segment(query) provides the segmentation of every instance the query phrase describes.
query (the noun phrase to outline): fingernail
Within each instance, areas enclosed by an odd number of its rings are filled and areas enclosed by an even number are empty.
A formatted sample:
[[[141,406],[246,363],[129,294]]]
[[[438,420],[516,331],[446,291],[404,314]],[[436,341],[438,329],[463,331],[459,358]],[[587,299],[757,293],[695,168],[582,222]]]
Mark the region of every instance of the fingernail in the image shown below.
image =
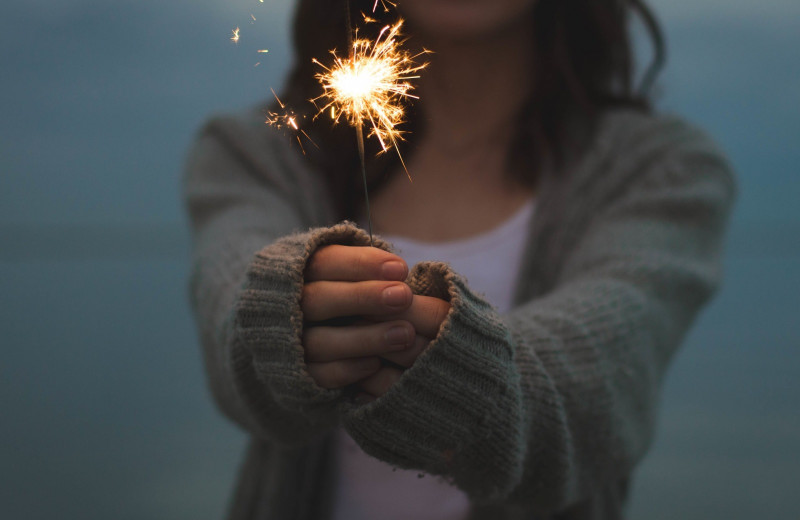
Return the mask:
[[[406,289],[401,285],[394,285],[383,290],[382,297],[382,301],[385,305],[393,307],[402,306],[408,304],[408,295]]]
[[[410,336],[407,327],[403,326],[394,326],[385,333],[385,337],[386,345],[391,348],[397,350],[401,350],[405,348],[409,345]]]
[[[388,261],[383,263],[381,269],[381,278],[384,280],[405,280],[407,274],[407,270],[405,264],[399,261]]]

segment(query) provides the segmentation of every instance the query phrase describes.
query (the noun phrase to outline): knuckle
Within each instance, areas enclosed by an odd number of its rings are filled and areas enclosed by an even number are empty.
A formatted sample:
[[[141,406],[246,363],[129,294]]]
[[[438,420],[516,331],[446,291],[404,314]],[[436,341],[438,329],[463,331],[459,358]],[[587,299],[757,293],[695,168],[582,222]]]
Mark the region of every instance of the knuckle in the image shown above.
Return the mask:
[[[354,270],[355,274],[362,273],[368,265],[369,263],[367,259],[367,252],[363,248],[359,248],[356,254],[353,259],[352,266]]]
[[[323,246],[315,251],[310,257],[307,262],[305,271],[308,278],[315,279],[320,276],[321,267],[324,263],[326,257],[330,251],[330,246]]]
[[[383,330],[379,327],[374,326],[365,330],[361,330],[356,336],[355,341],[358,346],[360,352],[369,353],[377,350],[383,344]]]
[[[304,357],[306,361],[314,361],[319,357],[318,354],[317,343],[318,333],[316,328],[311,328],[304,331],[302,337],[301,342],[304,352]]]
[[[313,282],[304,284],[302,289],[301,294],[300,302],[301,310],[305,312],[310,309],[313,308],[317,294],[318,284]]]
[[[373,294],[375,290],[370,284],[358,284],[353,294],[353,304],[359,309],[365,309],[370,307],[373,299]]]

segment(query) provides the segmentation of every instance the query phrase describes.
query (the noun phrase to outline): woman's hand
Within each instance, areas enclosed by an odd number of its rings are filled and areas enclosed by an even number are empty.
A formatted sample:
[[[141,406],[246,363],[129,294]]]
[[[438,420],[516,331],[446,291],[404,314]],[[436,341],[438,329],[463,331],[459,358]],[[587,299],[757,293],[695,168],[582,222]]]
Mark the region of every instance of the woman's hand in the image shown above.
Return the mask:
[[[319,386],[326,388],[341,388],[377,373],[382,366],[379,357],[407,350],[415,343],[416,331],[411,322],[403,317],[412,305],[412,292],[404,282],[409,270],[401,257],[376,248],[332,245],[318,249],[311,257],[306,268],[301,306],[306,322],[303,337],[306,363],[311,376]],[[365,325],[329,326],[324,321],[344,317],[362,317],[373,321]]]
[[[358,382],[367,399],[382,396],[402,374],[402,369],[389,366],[382,367],[380,358],[387,359],[399,367],[409,368],[436,336],[450,308],[449,303],[437,298],[415,295],[404,282],[409,270],[401,257],[376,248],[333,245],[318,249],[309,261],[306,270],[301,305],[307,324],[304,328],[303,342],[306,363],[310,374],[317,384],[326,388],[340,388]],[[320,322],[343,317],[357,317],[360,323],[344,326],[330,326]]]
[[[443,300],[433,297],[414,295],[410,307],[400,314],[374,318],[380,320],[403,320],[408,322],[414,327],[416,334],[413,347],[403,351],[389,353],[382,357],[402,367],[407,368],[413,365],[417,358],[437,335],[450,309],[450,304]],[[385,366],[359,383],[360,388],[364,393],[361,398],[368,401],[381,396],[401,377],[403,370],[399,368],[389,366]]]

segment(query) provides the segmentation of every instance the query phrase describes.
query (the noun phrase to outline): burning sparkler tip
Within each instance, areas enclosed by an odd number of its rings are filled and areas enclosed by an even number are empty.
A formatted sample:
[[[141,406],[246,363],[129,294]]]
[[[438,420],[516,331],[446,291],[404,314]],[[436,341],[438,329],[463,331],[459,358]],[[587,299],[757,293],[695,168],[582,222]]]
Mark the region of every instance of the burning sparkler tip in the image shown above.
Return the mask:
[[[383,27],[375,41],[354,38],[350,56],[342,59],[332,50],[333,63],[329,68],[314,58],[313,62],[325,70],[316,75],[323,87],[322,97],[327,101],[320,113],[329,109],[335,122],[343,115],[352,126],[360,128],[367,124],[370,128],[369,137],[377,137],[383,152],[396,147],[397,142],[402,140],[402,132],[397,128],[403,121],[405,112],[402,100],[417,98],[410,93],[413,87],[407,80],[418,77],[417,72],[428,64],[416,65],[413,57],[401,48],[400,31],[404,20],[400,20],[394,24]]]
[[[363,127],[369,126],[369,134],[365,137],[375,137],[380,145],[380,154],[394,148],[407,175],[411,179],[397,144],[403,140],[403,131],[398,128],[404,121],[405,112],[404,101],[418,98],[410,92],[414,86],[408,81],[419,77],[418,72],[426,67],[427,63],[417,65],[415,61],[422,53],[412,55],[401,48],[403,41],[399,35],[404,22],[401,18],[394,24],[383,27],[374,41],[358,38],[358,33],[354,31],[350,55],[344,59],[332,50],[333,62],[329,67],[315,59],[311,61],[324,70],[316,75],[323,88],[323,94],[311,102],[324,100],[325,104],[319,109],[316,117],[329,110],[334,123],[343,118],[356,129],[359,145],[359,153],[363,159]]]

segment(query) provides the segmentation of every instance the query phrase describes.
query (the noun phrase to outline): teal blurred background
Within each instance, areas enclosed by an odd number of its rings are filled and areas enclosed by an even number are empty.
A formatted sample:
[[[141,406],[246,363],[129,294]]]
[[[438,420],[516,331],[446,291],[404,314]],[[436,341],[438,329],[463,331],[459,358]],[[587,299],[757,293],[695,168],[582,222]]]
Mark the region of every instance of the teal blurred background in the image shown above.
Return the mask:
[[[0,519],[221,519],[245,438],[213,409],[205,384],[187,298],[188,238],[179,193],[179,178],[184,155],[196,128],[211,112],[244,108],[280,87],[290,59],[287,30],[292,3],[275,0],[61,1],[28,0],[0,6],[0,343]],[[800,179],[800,3],[795,0],[655,0],[653,4],[667,31],[670,57],[661,85],[660,108],[682,114],[708,130],[728,152],[739,175],[741,193],[729,237],[725,287],[693,329],[667,380],[657,441],[639,472],[630,510],[632,520],[800,519],[800,504],[795,497],[800,476],[800,330],[796,324],[800,298]],[[230,30],[241,26],[240,44],[230,42]]]

